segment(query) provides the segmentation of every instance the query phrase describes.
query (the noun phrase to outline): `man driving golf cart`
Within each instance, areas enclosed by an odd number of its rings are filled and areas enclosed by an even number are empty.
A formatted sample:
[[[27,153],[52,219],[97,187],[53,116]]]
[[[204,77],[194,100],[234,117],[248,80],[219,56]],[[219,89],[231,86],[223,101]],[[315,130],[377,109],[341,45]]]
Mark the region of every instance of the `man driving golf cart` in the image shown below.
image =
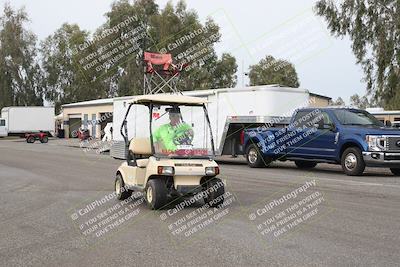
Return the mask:
[[[192,127],[188,124],[182,120],[182,115],[178,106],[173,108],[167,108],[165,112],[168,112],[170,122],[159,127],[153,134],[153,140],[155,147],[156,151],[167,151],[173,153],[177,150],[179,145],[190,145],[193,139],[194,133]]]
[[[133,190],[142,191],[146,202],[150,208],[155,209],[163,208],[172,199],[191,196],[201,193],[205,203],[210,207],[217,207],[224,202],[224,183],[218,178],[219,172],[218,164],[214,161],[215,153],[210,122],[206,106],[207,100],[201,98],[178,95],[144,95],[137,97],[130,102],[120,130],[125,141],[127,158],[117,170],[115,182],[115,191],[118,199],[122,200],[130,196]],[[136,123],[135,118],[129,120],[129,114],[133,106],[143,106],[147,107],[150,128],[141,135],[137,131],[135,136],[129,136],[129,122]],[[142,123],[136,129],[144,131]],[[188,122],[183,121],[183,116]]]

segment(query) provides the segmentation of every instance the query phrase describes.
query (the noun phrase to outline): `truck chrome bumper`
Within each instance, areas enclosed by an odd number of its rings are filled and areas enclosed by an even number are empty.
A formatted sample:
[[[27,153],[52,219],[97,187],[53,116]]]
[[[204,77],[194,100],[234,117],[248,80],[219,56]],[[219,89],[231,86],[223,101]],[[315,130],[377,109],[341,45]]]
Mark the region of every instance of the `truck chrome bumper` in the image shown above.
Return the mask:
[[[373,167],[400,167],[400,153],[382,152],[362,152],[364,161],[366,165],[366,166]]]

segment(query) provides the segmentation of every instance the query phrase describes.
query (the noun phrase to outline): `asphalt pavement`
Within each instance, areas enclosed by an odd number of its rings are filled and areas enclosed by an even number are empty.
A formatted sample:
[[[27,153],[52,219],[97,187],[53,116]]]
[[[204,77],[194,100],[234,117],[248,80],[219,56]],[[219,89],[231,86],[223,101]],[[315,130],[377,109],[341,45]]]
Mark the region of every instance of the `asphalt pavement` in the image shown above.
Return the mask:
[[[251,169],[239,159],[221,161],[221,176],[226,185],[225,204],[219,209],[206,208],[201,199],[186,199],[170,205],[161,211],[149,211],[138,192],[124,202],[117,201],[113,194],[115,173],[121,161],[77,147],[69,147],[59,140],[52,140],[47,144],[29,144],[16,140],[0,140],[0,258],[1,266],[398,266],[400,261],[400,179],[384,169],[367,169],[365,175],[360,177],[351,177],[343,175],[340,166],[320,164],[314,169],[307,171],[297,169],[293,163],[281,162],[275,163],[269,168]]]

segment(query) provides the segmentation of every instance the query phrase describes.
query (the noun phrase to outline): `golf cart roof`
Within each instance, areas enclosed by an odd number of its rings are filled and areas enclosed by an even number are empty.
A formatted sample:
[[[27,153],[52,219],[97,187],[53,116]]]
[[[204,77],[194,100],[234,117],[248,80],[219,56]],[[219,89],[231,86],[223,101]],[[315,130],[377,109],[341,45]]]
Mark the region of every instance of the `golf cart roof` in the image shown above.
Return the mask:
[[[141,104],[153,103],[164,104],[177,104],[198,105],[202,105],[208,102],[207,99],[198,97],[194,97],[181,95],[171,94],[156,94],[152,95],[143,95],[135,97],[134,99],[130,101],[130,103]]]

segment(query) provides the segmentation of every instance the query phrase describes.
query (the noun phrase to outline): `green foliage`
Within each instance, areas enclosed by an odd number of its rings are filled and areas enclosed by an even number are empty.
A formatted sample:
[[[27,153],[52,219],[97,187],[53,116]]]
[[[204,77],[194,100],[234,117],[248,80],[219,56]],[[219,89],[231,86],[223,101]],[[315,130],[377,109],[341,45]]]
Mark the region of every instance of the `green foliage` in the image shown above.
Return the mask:
[[[219,28],[210,18],[202,25],[195,11],[188,10],[184,1],[179,1],[175,7],[169,2],[162,10],[151,0],[139,0],[131,4],[126,0],[120,0],[113,4],[110,12],[106,14],[108,21],[101,29],[111,28],[134,16],[138,20],[120,30],[124,33],[136,29],[142,25],[146,30],[146,37],[137,42],[141,50],[126,58],[118,64],[119,71],[111,70],[108,76],[111,82],[111,87],[115,89],[114,93],[119,96],[141,94],[143,87],[143,73],[142,50],[163,53],[172,53],[175,63],[186,63],[189,67],[182,73],[178,86],[180,90],[193,90],[234,86],[236,78],[235,74],[237,67],[233,58],[226,56],[220,59],[215,55],[214,44],[220,40]],[[102,39],[103,44],[119,38],[120,32],[111,35],[107,38]],[[221,71],[226,71],[226,75],[221,75]],[[201,34],[192,34],[199,31]]]
[[[345,106],[345,104],[344,100],[340,97],[339,96],[336,100],[332,101],[332,104],[330,105],[337,106]]]
[[[261,60],[258,64],[250,66],[249,79],[250,77],[250,85],[280,84],[285,86],[292,87],[296,88],[300,86],[298,78],[297,73],[293,65],[289,62],[284,60],[280,60],[268,55],[266,58]]]
[[[237,82],[237,78],[236,74],[237,70],[238,67],[236,63],[236,59],[231,55],[227,53],[224,53],[221,58],[221,59],[217,61],[213,74],[214,79],[213,83],[216,89],[217,88],[231,88],[236,86]]]
[[[24,9],[13,10],[9,4],[5,4],[3,14],[0,18],[0,108],[7,106],[43,105],[43,96],[42,85],[43,79],[37,55],[36,38],[34,34],[24,28],[24,24],[29,20]]]
[[[78,25],[63,24],[54,34],[46,38],[41,44],[42,62],[45,75],[45,96],[47,100],[53,102],[58,110],[62,104],[88,100],[99,98],[106,97],[105,91],[101,82],[95,80],[83,71],[82,67],[79,60],[85,55],[77,52],[76,48],[88,41],[89,33],[81,30]]]
[[[0,106],[42,104],[44,99],[54,104],[59,112],[61,104],[107,97],[141,94],[143,87],[143,51],[171,53],[177,63],[186,63],[189,67],[183,73],[178,87],[182,90],[192,90],[235,86],[237,78],[235,74],[237,70],[235,58],[228,54],[223,54],[220,60],[216,55],[214,46],[220,39],[219,28],[212,19],[207,19],[205,23],[201,23],[195,11],[188,9],[184,1],[179,1],[175,6],[169,3],[161,10],[154,0],[120,0],[113,3],[109,12],[105,14],[107,21],[92,34],[82,30],[78,25],[66,23],[40,43],[41,65],[37,59],[36,36],[24,29],[23,25],[28,19],[24,10],[14,11],[9,5],[5,6],[4,15],[1,19],[0,36]],[[112,57],[104,57],[109,51],[117,46],[128,47],[137,47],[134,53],[128,54],[119,60],[111,62]],[[141,28],[146,37],[134,40],[128,35]],[[89,65],[100,58],[107,58],[91,68]],[[117,40],[122,41],[115,46],[110,45]],[[129,24],[124,24],[129,19]]]
[[[350,101],[351,105],[361,109],[372,108],[381,106],[381,103],[377,102],[376,99],[372,98],[373,99],[369,99],[368,96],[360,96],[357,94],[355,94],[350,97]]]
[[[329,0],[319,0],[316,5],[316,11],[318,15],[324,17],[332,34],[339,36],[344,36],[348,35],[352,41],[352,49],[357,59],[357,63],[363,67],[367,84],[367,93],[373,96],[375,100],[382,101],[386,109],[400,109],[400,103],[400,14],[399,1],[393,0],[370,1],[354,0],[346,0],[340,1],[340,4]]]

